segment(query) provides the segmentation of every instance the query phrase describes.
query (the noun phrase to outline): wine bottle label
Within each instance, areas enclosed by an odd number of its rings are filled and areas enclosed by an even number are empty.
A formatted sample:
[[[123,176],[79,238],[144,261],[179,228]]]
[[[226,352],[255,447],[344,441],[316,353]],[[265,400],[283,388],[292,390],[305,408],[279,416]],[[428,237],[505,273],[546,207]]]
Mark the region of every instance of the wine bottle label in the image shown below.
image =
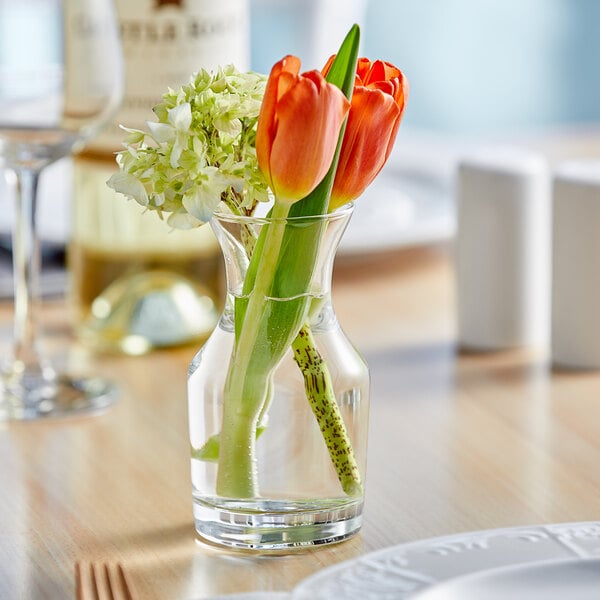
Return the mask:
[[[122,71],[122,62],[115,24],[115,6],[110,2],[99,2],[95,0],[78,0],[78,2],[64,2],[64,26],[68,34],[64,52],[65,66],[65,93],[61,103],[63,127],[89,135],[103,125],[114,113],[121,97]]]
[[[125,135],[118,125],[135,128],[143,128],[146,121],[153,120],[152,107],[158,103],[168,87],[176,87],[188,81],[191,75],[201,69],[213,70],[219,66],[233,63],[240,71],[249,68],[249,13],[248,0],[116,0],[125,65],[125,90],[122,105],[111,125],[87,147],[92,152],[113,152],[122,148],[122,142]]]

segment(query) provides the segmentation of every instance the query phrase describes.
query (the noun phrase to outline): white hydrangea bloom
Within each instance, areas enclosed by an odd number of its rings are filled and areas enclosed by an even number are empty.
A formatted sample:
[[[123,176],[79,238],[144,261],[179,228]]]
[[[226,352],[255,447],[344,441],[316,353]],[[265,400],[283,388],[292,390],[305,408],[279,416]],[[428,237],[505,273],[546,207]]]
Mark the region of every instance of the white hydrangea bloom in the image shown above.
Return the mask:
[[[107,185],[151,210],[168,214],[167,221],[174,228],[195,228],[208,220],[222,201],[235,213],[251,213],[257,202],[269,200],[269,190],[257,162],[255,148],[256,127],[267,76],[255,73],[240,73],[231,65],[219,69],[213,74],[203,70],[193,76],[188,84],[176,90],[168,90],[161,103],[153,109],[158,121],[148,122],[148,132],[122,127],[127,134],[123,150],[116,156],[120,171],[109,179]]]

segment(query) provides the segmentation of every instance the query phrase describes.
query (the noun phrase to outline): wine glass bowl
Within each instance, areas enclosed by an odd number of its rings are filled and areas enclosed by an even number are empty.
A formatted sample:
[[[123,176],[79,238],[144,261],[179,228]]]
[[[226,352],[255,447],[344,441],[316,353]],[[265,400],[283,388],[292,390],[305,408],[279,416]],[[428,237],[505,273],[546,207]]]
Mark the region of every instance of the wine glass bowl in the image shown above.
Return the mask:
[[[113,0],[0,0],[0,167],[13,172],[16,180],[16,214],[12,242],[14,274],[14,327],[12,356],[2,367],[0,375],[0,419],[26,419],[105,408],[116,398],[116,386],[100,377],[71,377],[57,372],[40,348],[37,323],[38,285],[40,261],[36,222],[37,193],[39,176],[44,168],[59,159],[78,151],[110,121],[119,106],[123,91],[123,67],[116,14]]]
[[[123,92],[123,68],[116,13],[112,0],[23,0],[18,3],[10,0],[0,0],[0,152],[0,164],[15,167],[39,168],[80,149],[103,128],[114,115],[120,104]]]

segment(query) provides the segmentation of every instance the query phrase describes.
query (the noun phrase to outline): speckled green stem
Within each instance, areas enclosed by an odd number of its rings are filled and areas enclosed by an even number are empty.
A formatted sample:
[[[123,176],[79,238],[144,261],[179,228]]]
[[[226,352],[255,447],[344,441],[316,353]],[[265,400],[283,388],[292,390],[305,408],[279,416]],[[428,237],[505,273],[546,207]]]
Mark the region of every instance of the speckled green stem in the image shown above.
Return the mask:
[[[361,495],[363,490],[360,473],[354,454],[351,442],[335,397],[333,385],[330,374],[325,361],[318,351],[309,326],[305,325],[294,340],[292,346],[295,360],[303,375],[307,398],[317,421],[342,488],[345,493],[351,496]]]

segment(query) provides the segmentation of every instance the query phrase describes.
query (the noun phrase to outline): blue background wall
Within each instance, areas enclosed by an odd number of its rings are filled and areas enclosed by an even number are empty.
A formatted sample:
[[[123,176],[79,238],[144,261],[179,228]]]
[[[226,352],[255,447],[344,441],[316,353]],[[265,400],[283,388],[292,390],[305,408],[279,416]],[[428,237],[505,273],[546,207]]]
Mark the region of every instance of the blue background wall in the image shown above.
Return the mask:
[[[468,133],[490,133],[600,122],[600,0],[367,0],[362,21],[362,55],[389,59],[403,69],[411,83],[411,98],[404,125],[436,131]],[[252,35],[252,67],[267,72],[272,63],[287,52],[302,53],[309,43],[312,0],[253,0]],[[332,51],[340,39],[332,34]],[[339,0],[338,5],[347,6],[350,0]]]

